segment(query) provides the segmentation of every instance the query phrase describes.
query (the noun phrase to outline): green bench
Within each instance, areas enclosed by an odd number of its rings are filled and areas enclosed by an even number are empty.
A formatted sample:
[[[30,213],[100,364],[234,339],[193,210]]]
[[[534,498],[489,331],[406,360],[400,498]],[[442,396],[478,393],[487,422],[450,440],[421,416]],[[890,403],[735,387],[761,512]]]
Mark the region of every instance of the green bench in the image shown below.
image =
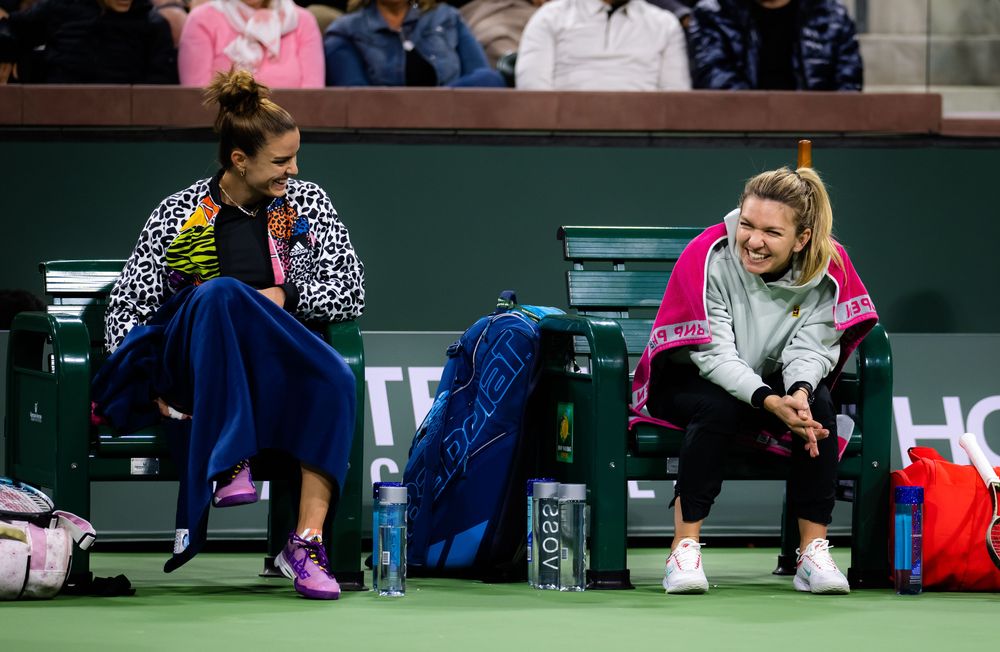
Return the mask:
[[[5,468],[9,476],[49,490],[58,507],[90,518],[90,482],[122,480],[172,480],[177,478],[164,434],[159,426],[126,435],[112,431],[108,426],[92,427],[90,419],[90,380],[107,356],[104,347],[104,314],[108,295],[123,266],[123,260],[66,260],[41,263],[45,292],[51,300],[47,313],[26,312],[16,315],[9,335],[7,361],[7,410]],[[360,330],[354,321],[322,324],[327,341],[344,357],[356,376],[357,414],[349,469],[340,499],[326,521],[325,538],[333,571],[344,590],[364,590],[361,563],[361,511],[363,471],[364,357]],[[267,553],[263,575],[278,574],[272,563],[296,524],[299,478],[297,462],[277,456],[258,456],[254,461],[256,478],[271,479]],[[88,554],[76,551],[71,582],[86,582],[90,577]]]
[[[702,231],[694,228],[598,227],[560,227],[565,260],[573,265],[567,272],[568,303],[577,313],[544,318],[542,322],[542,373],[532,411],[541,442],[554,442],[558,434],[559,407],[572,406],[573,462],[558,463],[548,443],[540,466],[562,481],[587,483],[591,507],[590,586],[594,588],[632,588],[626,559],[627,483],[631,480],[674,480],[683,432],[644,424],[629,432],[630,372],[646,344],[671,268],[688,242]],[[852,416],[857,426],[838,468],[842,487],[837,497],[853,499],[850,582],[853,587],[884,586],[888,581],[888,498],[891,431],[891,355],[887,334],[878,324],[857,349],[854,371],[843,374],[833,393],[841,412]],[[735,457],[726,464],[727,479],[786,479],[788,460],[761,452],[748,461]],[[775,574],[794,574],[798,533],[796,521],[785,513],[782,520],[782,547]]]

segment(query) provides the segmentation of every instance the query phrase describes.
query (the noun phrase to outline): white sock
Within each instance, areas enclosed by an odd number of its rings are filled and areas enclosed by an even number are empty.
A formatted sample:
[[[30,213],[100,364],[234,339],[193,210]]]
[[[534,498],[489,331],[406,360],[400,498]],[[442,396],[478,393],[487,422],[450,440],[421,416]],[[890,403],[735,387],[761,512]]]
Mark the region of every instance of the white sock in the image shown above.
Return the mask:
[[[308,541],[322,543],[322,531],[317,529],[305,528],[298,536],[303,539]]]

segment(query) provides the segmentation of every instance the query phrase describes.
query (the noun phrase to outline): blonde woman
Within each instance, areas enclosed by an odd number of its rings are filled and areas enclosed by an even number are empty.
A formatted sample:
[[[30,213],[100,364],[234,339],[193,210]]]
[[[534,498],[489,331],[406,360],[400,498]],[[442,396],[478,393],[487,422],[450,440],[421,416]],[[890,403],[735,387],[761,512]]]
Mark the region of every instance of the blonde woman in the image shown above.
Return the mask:
[[[812,168],[780,169],[760,174],[747,182],[737,209],[692,241],[682,254],[670,278],[646,351],[634,375],[633,408],[685,430],[673,502],[675,533],[663,583],[667,593],[703,593],[709,588],[701,558],[700,531],[722,484],[722,456],[741,453],[740,438],[750,432],[793,433],[787,506],[798,516],[800,543],[795,589],[817,593],[848,593],[849,584],[830,556],[827,530],[834,504],[839,446],[835,431],[836,415],[830,391],[845,361],[878,319],[872,302],[842,247],[832,239],[832,208],[823,182]]]
[[[324,40],[327,85],[334,86],[455,86],[504,87],[505,83],[500,75],[489,66],[484,52],[454,7],[431,0],[351,0],[348,7],[350,13],[337,20],[328,28]]]

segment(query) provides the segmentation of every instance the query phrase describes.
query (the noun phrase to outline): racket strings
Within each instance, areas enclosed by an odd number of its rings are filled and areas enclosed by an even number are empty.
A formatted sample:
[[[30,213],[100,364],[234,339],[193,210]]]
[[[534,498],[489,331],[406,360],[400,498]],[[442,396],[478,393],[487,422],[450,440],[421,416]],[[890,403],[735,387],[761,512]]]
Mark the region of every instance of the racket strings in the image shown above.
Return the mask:
[[[50,511],[52,507],[48,500],[41,496],[19,489],[10,486],[0,485],[0,510],[16,513],[38,513]]]

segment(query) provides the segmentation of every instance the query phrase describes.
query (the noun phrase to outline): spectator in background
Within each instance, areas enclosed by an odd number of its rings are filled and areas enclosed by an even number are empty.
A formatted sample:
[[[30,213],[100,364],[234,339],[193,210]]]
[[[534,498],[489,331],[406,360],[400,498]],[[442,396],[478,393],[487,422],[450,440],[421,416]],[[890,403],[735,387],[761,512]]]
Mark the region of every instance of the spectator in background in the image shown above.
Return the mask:
[[[183,26],[187,19],[189,7],[185,0],[151,0],[154,10],[160,14],[169,24],[173,41],[175,48],[178,47],[181,34],[183,30]]]
[[[228,71],[232,68],[251,72],[259,83],[276,88],[319,88],[324,86],[324,67],[321,35],[314,15],[289,0],[214,0],[197,6],[191,11],[181,36],[179,51],[179,71],[181,85],[204,87],[210,83],[215,73]]]
[[[324,41],[326,60],[327,84],[333,86],[456,86],[503,87],[505,83],[500,75],[489,66],[484,52],[454,7],[431,0],[419,0],[412,4],[407,0],[350,0],[348,14],[334,22],[326,33]]]
[[[678,19],[684,29],[687,29],[691,18],[692,8],[696,3],[697,0],[648,0],[654,5],[672,12]]]
[[[692,75],[695,88],[739,90],[743,89],[804,90],[862,90],[863,67],[854,25],[845,8],[834,0],[703,0],[695,6],[689,30]]]
[[[0,62],[19,65],[18,79],[23,82],[54,83],[159,84],[176,83],[176,58],[169,25],[151,6],[147,0],[41,0],[25,10],[16,12],[0,21]],[[6,73],[12,72],[11,65],[3,66]],[[44,46],[44,51],[32,52],[40,46]],[[3,73],[0,83],[8,81]]]
[[[516,52],[524,27],[537,8],[547,0],[473,0],[460,8],[462,17],[477,40],[482,45],[491,66],[495,67],[498,59],[509,53]]]
[[[678,19],[671,13],[642,0],[553,0],[540,8],[529,21],[522,36],[516,66],[516,85],[518,89],[537,90],[593,90],[622,91],[687,90],[691,88],[684,34]]]

